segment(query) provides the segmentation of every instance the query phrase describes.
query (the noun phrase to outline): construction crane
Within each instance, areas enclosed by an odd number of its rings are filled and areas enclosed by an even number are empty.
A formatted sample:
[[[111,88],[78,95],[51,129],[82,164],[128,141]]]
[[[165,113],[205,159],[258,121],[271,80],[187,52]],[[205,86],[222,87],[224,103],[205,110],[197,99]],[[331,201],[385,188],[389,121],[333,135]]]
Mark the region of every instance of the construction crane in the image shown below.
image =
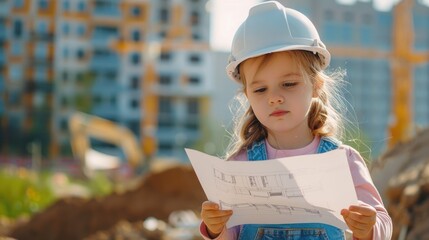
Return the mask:
[[[393,146],[397,143],[409,139],[413,133],[413,104],[412,100],[413,80],[413,65],[429,61],[429,52],[416,52],[413,50],[414,46],[414,39],[413,16],[412,12],[414,4],[414,0],[403,0],[395,6],[393,13],[393,36],[392,59],[392,65],[391,69],[392,75],[392,87],[393,91],[392,104],[392,120],[389,127],[390,134],[389,147]]]

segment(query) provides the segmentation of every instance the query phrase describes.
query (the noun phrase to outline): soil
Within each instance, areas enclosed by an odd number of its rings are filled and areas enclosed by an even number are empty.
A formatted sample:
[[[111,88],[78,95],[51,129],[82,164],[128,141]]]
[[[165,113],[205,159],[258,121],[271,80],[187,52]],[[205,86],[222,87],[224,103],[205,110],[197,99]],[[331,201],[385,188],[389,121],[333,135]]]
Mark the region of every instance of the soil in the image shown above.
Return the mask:
[[[22,240],[29,239],[35,240],[39,239],[43,240],[58,239],[69,240],[81,239],[94,234],[100,231],[105,231],[115,227],[120,221],[136,222],[140,222],[149,217],[153,217],[167,222],[171,212],[178,210],[192,210],[196,212],[200,212],[201,204],[206,198],[201,186],[192,168],[188,166],[177,166],[155,173],[148,173],[144,178],[139,186],[133,190],[128,191],[121,194],[115,193],[105,197],[87,199],[75,197],[71,197],[60,199],[42,212],[34,215],[26,223],[17,225],[10,233],[10,237]]]

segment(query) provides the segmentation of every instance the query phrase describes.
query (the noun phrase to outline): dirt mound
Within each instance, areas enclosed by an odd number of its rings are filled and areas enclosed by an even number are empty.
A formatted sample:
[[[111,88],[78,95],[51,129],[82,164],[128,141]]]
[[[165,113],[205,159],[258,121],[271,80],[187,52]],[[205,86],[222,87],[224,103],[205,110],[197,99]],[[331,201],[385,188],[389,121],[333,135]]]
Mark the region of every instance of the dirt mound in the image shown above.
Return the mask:
[[[420,239],[429,239],[429,148],[427,147],[429,140],[429,128],[419,132],[416,136],[408,141],[399,144],[382,156],[373,168],[372,174],[379,190],[385,195],[385,201],[388,210],[393,222],[393,235],[392,239],[405,239],[409,240]]]
[[[194,172],[191,167],[183,166],[178,166],[156,173],[149,173],[135,190],[129,191],[122,194],[114,194],[101,198],[85,199],[73,197],[59,200],[42,212],[34,215],[27,223],[16,227],[12,231],[10,236],[21,240],[30,239],[36,240],[39,239],[47,240],[54,239],[81,239],[98,231],[107,230],[115,226],[119,221],[124,220],[131,222],[141,221],[150,216],[166,221],[170,213],[177,210],[183,210],[190,209],[199,212],[202,203],[206,198],[201,186]]]

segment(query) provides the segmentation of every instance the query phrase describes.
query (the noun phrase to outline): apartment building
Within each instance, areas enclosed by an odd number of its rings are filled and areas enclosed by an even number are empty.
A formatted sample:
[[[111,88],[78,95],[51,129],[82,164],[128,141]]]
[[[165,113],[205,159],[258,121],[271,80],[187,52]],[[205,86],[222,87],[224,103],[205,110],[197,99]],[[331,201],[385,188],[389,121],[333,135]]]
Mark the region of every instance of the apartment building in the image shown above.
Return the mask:
[[[307,15],[312,20],[332,55],[330,70],[341,68],[347,70],[346,83],[343,90],[343,97],[349,102],[349,109],[348,116],[351,121],[357,120],[363,136],[368,142],[372,150],[371,156],[376,157],[386,148],[389,137],[388,127],[393,120],[392,109],[392,65],[396,63],[392,60],[393,32],[393,24],[394,18],[393,11],[378,11],[374,9],[372,1],[357,1],[350,5],[340,4],[334,0],[315,1],[311,0],[293,1],[282,0],[282,4],[300,11]],[[413,103],[413,121],[416,127],[425,127],[429,126],[429,66],[428,61],[414,65],[412,89]],[[414,30],[414,52],[429,51],[429,7],[419,1],[414,1],[412,17]]]
[[[144,147],[145,137],[149,135],[157,140],[155,154],[159,156],[174,156],[184,159],[183,146],[192,146],[201,136],[202,125],[209,114],[211,84],[209,78],[211,63],[209,44],[209,15],[206,9],[207,0],[58,0],[21,0],[15,1],[1,0],[0,5],[10,7],[11,11],[0,9],[0,29],[6,28],[6,36],[0,30],[0,43],[4,40],[8,44],[0,45],[0,68],[6,62],[11,66],[4,70],[0,80],[2,123],[2,131],[8,132],[9,136],[3,134],[2,145],[9,141],[15,131],[32,127],[33,105],[45,106],[47,119],[44,123],[45,135],[49,137],[47,144],[51,158],[70,153],[70,142],[68,128],[68,119],[76,110],[106,118],[131,129]],[[109,151],[110,145],[97,141],[91,141],[95,146]],[[29,62],[32,55],[38,61]],[[28,136],[24,133],[18,136]],[[3,150],[8,149],[5,144]]]
[[[2,0],[0,4],[0,46],[0,64],[2,64],[0,80],[1,84],[2,106],[1,124],[2,132],[2,151],[6,152],[11,151],[25,152],[29,143],[37,141],[45,145],[44,152],[48,151],[51,133],[50,128],[53,99],[53,58],[55,39],[54,33],[55,25],[55,1],[42,0],[38,1],[20,0],[12,1]]]

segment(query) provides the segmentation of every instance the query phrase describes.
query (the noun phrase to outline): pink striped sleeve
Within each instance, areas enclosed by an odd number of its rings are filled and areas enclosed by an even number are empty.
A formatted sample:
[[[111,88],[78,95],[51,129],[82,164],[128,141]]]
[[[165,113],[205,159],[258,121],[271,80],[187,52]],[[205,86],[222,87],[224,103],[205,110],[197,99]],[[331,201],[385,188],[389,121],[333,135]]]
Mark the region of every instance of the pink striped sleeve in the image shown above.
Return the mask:
[[[392,233],[392,221],[387,211],[384,206],[381,198],[378,191],[373,183],[368,169],[363,159],[359,153],[354,149],[348,146],[344,146],[347,152],[348,156],[349,165],[351,173],[354,183],[358,199],[358,200],[363,202],[372,206],[376,209],[377,213],[377,219],[374,228],[373,240],[385,240],[391,239]]]

